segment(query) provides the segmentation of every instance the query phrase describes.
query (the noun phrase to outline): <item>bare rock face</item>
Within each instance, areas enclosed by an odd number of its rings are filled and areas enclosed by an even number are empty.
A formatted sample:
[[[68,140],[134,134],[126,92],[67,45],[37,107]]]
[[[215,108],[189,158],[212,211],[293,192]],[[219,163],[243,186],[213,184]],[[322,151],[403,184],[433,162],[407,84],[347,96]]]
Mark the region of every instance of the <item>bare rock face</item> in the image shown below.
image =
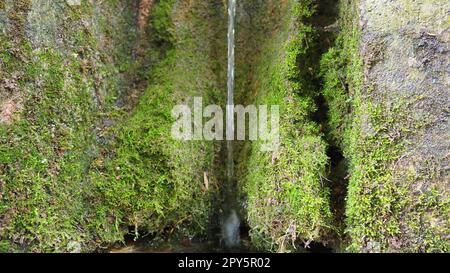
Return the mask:
[[[363,60],[363,85],[362,90],[363,104],[383,109],[380,114],[382,127],[369,123],[364,127],[377,128],[376,133],[372,130],[362,130],[365,136],[383,133],[392,141],[391,147],[401,139],[403,145],[397,158],[389,163],[387,170],[392,173],[389,181],[396,190],[402,189],[397,204],[385,221],[395,220],[398,224],[395,231],[378,230],[385,246],[384,251],[438,251],[449,242],[449,216],[442,207],[448,207],[450,184],[450,14],[450,2],[446,0],[361,0],[359,5],[361,34],[360,45],[360,53]],[[370,240],[365,243],[364,251],[378,251],[370,247],[378,242]],[[373,186],[380,190],[388,185],[380,183]],[[440,240],[441,247],[437,247],[432,240]],[[436,203],[431,202],[435,197]]]
[[[424,156],[434,155],[442,159],[450,152],[450,125],[449,121],[450,99],[450,39],[450,2],[442,0],[430,1],[361,1],[361,21],[362,27],[361,54],[364,59],[364,73],[366,88],[370,96],[379,98],[380,104],[390,100],[390,104],[403,100],[409,105],[404,114],[411,123],[418,122],[423,122],[423,128],[414,132],[415,137],[411,147]],[[440,161],[443,167],[449,163],[449,157],[446,161]]]

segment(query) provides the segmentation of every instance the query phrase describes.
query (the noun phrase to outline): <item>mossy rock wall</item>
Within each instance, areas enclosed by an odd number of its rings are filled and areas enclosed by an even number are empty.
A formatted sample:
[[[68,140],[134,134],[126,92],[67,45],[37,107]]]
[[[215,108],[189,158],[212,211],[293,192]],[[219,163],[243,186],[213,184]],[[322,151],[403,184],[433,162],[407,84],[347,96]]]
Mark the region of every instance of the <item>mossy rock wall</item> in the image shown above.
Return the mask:
[[[0,233],[2,250],[22,249],[29,251],[75,251],[95,247],[96,234],[90,225],[90,204],[84,193],[93,190],[87,178],[91,162],[98,152],[97,147],[101,139],[103,120],[108,120],[108,114],[114,111],[116,99],[125,85],[124,70],[131,67],[133,45],[136,34],[133,19],[133,6],[121,1],[109,1],[102,4],[83,1],[77,6],[71,6],[65,1],[2,1],[0,12],[0,116]]]
[[[0,6],[0,251],[64,252],[101,250],[113,242],[122,240],[132,226],[134,234],[170,234],[178,231],[177,227],[190,222],[180,233],[203,234],[209,216],[210,196],[215,187],[212,167],[214,147],[211,143],[194,142],[187,145],[172,140],[169,134],[172,122],[171,109],[174,104],[183,103],[192,95],[204,96],[205,104],[216,87],[213,69],[213,24],[205,21],[218,9],[212,9],[210,1],[159,1],[151,8],[152,14],[145,32],[137,27],[138,1],[81,1],[81,5],[72,5],[73,1],[27,0],[17,1],[1,0]],[[209,190],[204,187],[205,172],[210,182]]]
[[[238,74],[246,80],[237,81],[239,99],[247,103],[281,105],[281,147],[278,153],[259,152],[260,142],[242,144],[239,160],[238,177],[251,231],[252,242],[258,247],[268,250],[288,251],[295,242],[328,241],[330,234],[337,232],[341,241],[338,251],[373,252],[437,252],[448,251],[449,217],[449,149],[448,94],[448,4],[443,1],[397,1],[388,3],[373,1],[344,1],[339,2],[340,12],[338,22],[322,29],[317,24],[311,29],[307,22],[318,23],[313,11],[318,1],[288,1],[276,5],[270,1],[260,4],[244,2],[238,38],[249,50],[241,49],[246,64],[237,63]],[[347,168],[348,190],[340,193],[345,195],[345,234],[330,211],[337,211],[331,201],[330,190],[333,186],[333,158],[326,157],[329,146],[342,151],[344,158],[339,166]],[[317,40],[318,31],[338,33],[334,45],[321,58],[321,71],[318,77],[315,62],[319,48],[326,42]],[[324,124],[318,124],[314,117],[319,107],[325,107],[327,114]],[[314,87],[319,76],[323,83],[322,91]],[[319,103],[318,96],[323,96],[325,105]]]
[[[341,13],[339,24],[341,31],[334,47],[321,59],[325,82],[324,95],[330,110],[328,114],[329,137],[334,144],[341,146],[349,163],[350,178],[346,208],[346,218],[347,232],[350,238],[349,251],[376,252],[436,252],[449,251],[449,162],[449,103],[448,66],[449,54],[448,1],[400,1],[382,2],[362,1],[341,1]]]
[[[216,29],[221,24],[213,19],[205,21],[201,18],[215,16],[223,11],[223,7],[214,5],[213,1],[161,1],[153,10],[154,16],[166,14],[168,21],[164,20],[153,21],[155,25],[166,31],[164,39],[171,44],[164,59],[153,68],[150,74],[150,84],[140,99],[138,105],[116,130],[116,139],[112,145],[113,155],[100,158],[93,167],[98,171],[91,172],[90,178],[100,193],[101,198],[96,206],[102,217],[112,216],[116,219],[133,226],[137,236],[139,231],[171,234],[174,230],[180,232],[180,226],[185,223],[190,223],[182,233],[192,238],[206,233],[212,211],[213,197],[218,188],[218,181],[214,170],[215,155],[220,147],[213,141],[194,141],[174,140],[171,135],[171,128],[175,120],[172,116],[172,110],[175,105],[186,105],[193,107],[193,97],[201,97],[204,105],[220,103],[220,87],[215,68],[215,53]],[[104,223],[105,227],[114,223]]]
[[[221,213],[213,212],[221,198],[218,194],[224,175],[222,142],[176,141],[170,135],[173,119],[171,111],[176,104],[192,105],[193,96],[203,97],[203,104],[225,105],[227,1],[203,0],[178,1],[174,0],[144,1],[152,4],[139,11],[139,1],[80,1],[81,5],[72,0],[0,0],[0,251],[60,252],[101,250],[131,234],[198,236],[206,233],[210,220]],[[329,243],[337,238],[341,241],[338,251],[367,252],[450,252],[450,205],[449,38],[449,2],[444,0],[401,0],[395,1],[341,0],[338,22],[325,27],[316,8],[335,2],[331,0],[238,1],[236,40],[236,104],[280,105],[280,147],[273,152],[261,151],[261,141],[236,143],[235,156],[239,192],[253,245],[262,250],[288,252],[315,242]],[[345,217],[337,216],[334,200],[334,164],[330,148],[342,151],[344,159],[339,162],[343,180],[348,180],[339,198],[345,201]],[[324,33],[334,33],[329,35],[329,41],[322,40]],[[334,44],[322,57],[321,50]],[[149,11],[148,24],[143,24]]]
[[[319,94],[312,83],[316,69],[313,59],[316,54],[316,33],[312,26],[307,23],[313,13],[314,1],[267,1],[258,7],[256,16],[252,14],[254,29],[260,31],[258,39],[252,37],[249,42],[255,41],[255,47],[251,47],[250,60],[255,60],[244,68],[248,70],[250,82],[244,84],[240,91],[247,104],[264,105],[280,105],[280,148],[272,152],[266,152],[261,149],[266,142],[260,141],[245,144],[240,155],[239,180],[245,204],[252,243],[258,248],[273,251],[292,251],[301,242],[307,243],[324,240],[331,229],[331,213],[329,203],[329,191],[326,185],[326,168],[328,161],[326,153],[326,144],[320,131],[320,127],[311,117],[317,109],[315,98]],[[247,71],[238,66],[242,73]]]

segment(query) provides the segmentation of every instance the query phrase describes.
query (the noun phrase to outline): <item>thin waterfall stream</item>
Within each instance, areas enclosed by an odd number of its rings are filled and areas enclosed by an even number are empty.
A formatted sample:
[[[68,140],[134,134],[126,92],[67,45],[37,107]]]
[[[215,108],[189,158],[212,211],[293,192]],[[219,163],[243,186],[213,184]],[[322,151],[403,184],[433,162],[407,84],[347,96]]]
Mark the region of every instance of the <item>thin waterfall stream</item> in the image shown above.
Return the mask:
[[[227,88],[227,113],[226,117],[227,153],[227,173],[225,189],[224,188],[225,195],[223,207],[222,232],[222,239],[226,247],[230,248],[237,247],[240,242],[240,221],[237,212],[237,203],[235,195],[234,162],[233,144],[234,134],[234,86],[235,54],[235,26],[236,4],[236,0],[228,0],[228,49]]]

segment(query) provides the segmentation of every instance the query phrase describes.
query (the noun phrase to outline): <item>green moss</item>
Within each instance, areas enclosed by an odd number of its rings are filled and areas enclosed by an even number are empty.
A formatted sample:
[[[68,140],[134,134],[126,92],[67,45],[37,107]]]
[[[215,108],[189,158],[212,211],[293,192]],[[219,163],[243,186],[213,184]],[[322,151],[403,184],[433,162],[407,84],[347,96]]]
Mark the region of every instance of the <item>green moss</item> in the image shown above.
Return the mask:
[[[92,6],[87,6],[82,10],[74,10],[68,7],[61,9],[58,23],[61,27],[61,43],[57,45],[55,41],[48,40],[43,47],[32,46],[28,39],[13,39],[9,38],[15,31],[11,30],[5,35],[0,33],[0,70],[1,78],[12,82],[14,91],[2,81],[0,88],[0,101],[10,99],[17,105],[12,124],[0,123],[0,201],[1,225],[0,238],[2,251],[10,251],[19,249],[23,251],[70,251],[74,245],[80,245],[81,249],[92,249],[96,247],[96,230],[92,228],[99,219],[91,217],[92,207],[87,193],[92,192],[91,186],[86,179],[92,161],[98,151],[100,133],[97,124],[101,124],[102,119],[117,115],[114,99],[122,88],[121,77],[117,68],[121,63],[129,62],[132,57],[114,59],[122,49],[101,48],[99,40],[92,29],[82,24],[82,20],[92,15]],[[14,6],[11,11],[16,12],[17,20],[25,21],[26,15],[25,11],[19,14],[23,6]],[[105,4],[104,9],[115,13],[114,8]],[[105,28],[97,28],[98,32],[106,33]],[[103,39],[112,38],[103,35]],[[110,24],[107,28],[115,28]],[[116,33],[114,39],[121,34]],[[127,44],[121,40],[119,44]]]
[[[341,148],[350,165],[350,175],[346,208],[346,222],[350,243],[347,250],[357,252],[402,251],[406,252],[431,251],[448,251],[449,244],[445,237],[448,232],[448,224],[431,224],[437,219],[448,218],[449,204],[444,192],[439,192],[439,183],[435,183],[424,192],[419,194],[412,189],[411,185],[435,179],[436,174],[426,173],[419,177],[414,169],[407,173],[395,165],[410,146],[409,140],[415,135],[429,126],[430,121],[409,113],[418,97],[401,97],[374,95],[373,88],[367,80],[363,86],[363,63],[359,51],[359,39],[360,33],[358,19],[357,3],[352,1],[341,1],[340,27],[341,31],[334,47],[323,56],[321,66],[325,82],[323,93],[330,110],[328,114],[329,140]]]
[[[151,26],[153,37],[157,42],[163,43],[167,43],[172,44],[175,40],[174,33],[174,27],[172,21],[172,17],[171,17],[173,10],[174,6],[173,5],[174,1],[162,1],[154,6],[152,10],[151,22]]]
[[[329,204],[329,191],[324,185],[325,170],[328,160],[326,153],[326,144],[323,140],[317,124],[311,121],[310,116],[316,109],[314,91],[310,80],[311,72],[307,60],[314,51],[315,35],[313,29],[301,21],[312,14],[310,1],[290,1],[284,10],[282,28],[263,46],[254,81],[258,83],[254,104],[280,105],[280,148],[276,153],[261,152],[261,142],[253,142],[244,149],[244,163],[241,167],[243,193],[247,196],[248,222],[251,228],[252,241],[256,247],[268,250],[292,251],[299,239],[304,242],[323,239],[323,237],[330,229],[331,214]]]
[[[4,81],[0,87],[0,100],[12,99],[18,105],[13,122],[0,124],[0,251],[66,252],[79,249],[89,250],[122,240],[130,225],[135,227],[135,232],[157,233],[172,229],[183,234],[196,235],[204,232],[209,218],[211,190],[207,191],[204,185],[204,172],[211,174],[215,146],[211,143],[174,141],[170,135],[172,122],[171,111],[173,106],[192,96],[203,96],[205,103],[209,103],[209,94],[218,93],[211,62],[213,47],[209,38],[213,36],[214,24],[204,22],[203,17],[213,12],[209,3],[197,2],[187,12],[181,4],[169,0],[156,3],[149,28],[154,36],[140,38],[149,40],[149,54],[136,61],[133,57],[137,36],[132,32],[135,22],[130,9],[116,1],[95,7],[84,0],[80,7],[62,6],[57,20],[62,41],[58,44],[50,38],[32,37],[44,46],[36,47],[25,39],[11,40],[8,35],[0,34],[0,75],[13,83],[14,95]],[[150,77],[152,85],[148,87],[140,102],[130,115],[115,104],[130,93],[121,90],[130,88],[135,82]],[[178,13],[185,12],[183,19],[187,29],[175,26],[172,21]],[[17,13],[17,20],[25,22],[25,13]],[[88,17],[93,19],[93,25],[83,24]],[[214,186],[215,178],[209,174],[210,185]],[[117,10],[125,10],[118,17]],[[149,76],[148,68],[154,68]],[[22,10],[15,6],[12,11]],[[107,122],[117,125],[103,125]]]
[[[355,15],[356,11],[355,6],[348,1],[341,1],[339,23],[341,29],[334,46],[326,53],[321,57],[321,74],[323,78],[324,87],[322,92],[326,101],[328,107],[327,118],[327,137],[330,143],[344,150],[345,134],[345,130],[351,126],[351,113],[353,106],[357,107],[358,100],[355,96],[361,87],[362,74],[362,61],[359,55],[359,31]]]
[[[212,191],[204,191],[204,172],[212,173],[215,144],[211,142],[195,141],[189,142],[174,140],[170,134],[172,125],[174,121],[171,115],[172,108],[183,101],[191,103],[194,96],[203,97],[203,103],[208,105],[210,93],[218,92],[215,86],[215,76],[209,63],[212,58],[210,41],[203,38],[213,32],[213,25],[205,24],[197,17],[212,12],[206,9],[207,5],[196,3],[185,19],[192,23],[191,29],[177,28],[171,23],[165,22],[164,28],[173,28],[173,38],[164,37],[166,43],[173,39],[177,42],[173,50],[168,52],[166,58],[155,67],[150,77],[152,82],[131,115],[114,132],[116,139],[111,149],[115,151],[111,157],[99,158],[94,170],[91,174],[91,180],[101,198],[96,205],[98,212],[122,226],[133,226],[135,235],[139,237],[139,231],[161,234],[164,230],[171,229],[198,236],[205,232],[209,219]],[[172,6],[162,0],[161,7],[155,6],[157,10],[164,9],[163,15],[172,18]],[[184,231],[180,226],[186,222],[191,224]],[[111,223],[105,222],[102,227],[109,227]],[[108,233],[98,233],[102,236],[109,236]],[[210,181],[214,181],[214,177],[209,177]],[[159,16],[160,12],[152,15]]]
[[[77,77],[79,67],[76,59],[65,65],[61,56],[54,51],[48,49],[41,51],[33,51],[33,58],[37,58],[40,62],[30,62],[25,69],[28,78],[39,77],[40,81],[39,92],[23,93],[21,98],[23,102],[22,117],[14,125],[1,125],[0,142],[0,180],[5,181],[2,190],[2,208],[8,224],[4,227],[2,237],[10,238],[13,234],[23,244],[39,243],[35,248],[45,251],[56,249],[61,245],[67,244],[69,240],[77,240],[76,224],[72,221],[82,220],[82,209],[79,182],[83,180],[83,174],[87,164],[89,144],[93,142],[93,136],[90,131],[93,117],[89,114],[92,110],[89,83],[84,83],[81,77]],[[29,88],[29,80],[20,82],[22,88]],[[69,84],[65,73],[73,75]],[[30,49],[22,54],[31,55]],[[73,206],[66,206],[68,201]]]

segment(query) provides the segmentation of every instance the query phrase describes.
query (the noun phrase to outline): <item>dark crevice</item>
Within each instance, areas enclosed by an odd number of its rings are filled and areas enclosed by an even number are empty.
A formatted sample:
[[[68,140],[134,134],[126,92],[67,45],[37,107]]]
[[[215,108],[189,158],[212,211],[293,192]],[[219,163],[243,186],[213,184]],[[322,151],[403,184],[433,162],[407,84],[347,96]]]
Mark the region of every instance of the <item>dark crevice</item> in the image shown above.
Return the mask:
[[[323,0],[317,2],[316,11],[315,15],[310,18],[309,23],[315,28],[317,33],[315,53],[313,57],[313,66],[316,70],[316,76],[312,79],[312,83],[317,91],[315,98],[317,109],[310,118],[320,126],[320,130],[328,144],[327,153],[329,160],[327,175],[327,185],[330,189],[330,201],[331,211],[333,215],[333,224],[336,228],[336,232],[333,232],[325,245],[318,242],[313,242],[305,249],[309,252],[324,252],[339,251],[341,243],[343,239],[343,232],[345,228],[344,220],[345,214],[345,198],[347,194],[348,174],[348,165],[343,155],[342,150],[327,136],[330,134],[328,125],[329,113],[329,108],[327,102],[322,93],[323,87],[323,80],[320,74],[320,62],[321,56],[329,50],[333,45],[337,35],[337,32],[333,30],[338,18],[338,0]]]

